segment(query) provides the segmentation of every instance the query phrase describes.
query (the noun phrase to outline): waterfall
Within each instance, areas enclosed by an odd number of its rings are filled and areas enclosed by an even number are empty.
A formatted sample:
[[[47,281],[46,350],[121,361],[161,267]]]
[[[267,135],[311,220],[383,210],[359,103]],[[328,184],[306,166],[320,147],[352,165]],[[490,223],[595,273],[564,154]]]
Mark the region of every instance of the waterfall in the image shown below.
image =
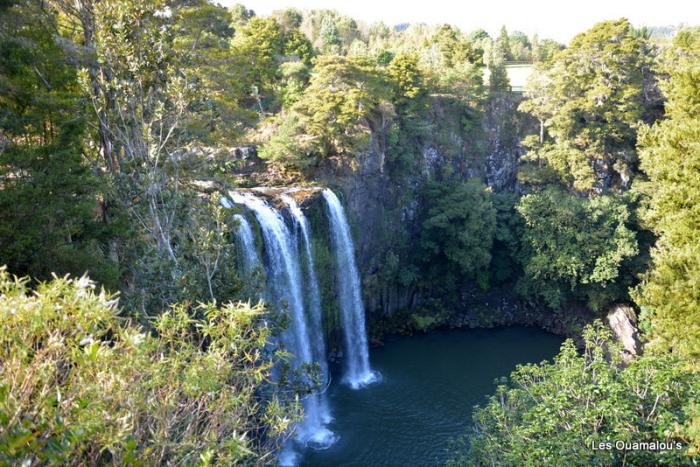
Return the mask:
[[[378,375],[370,369],[368,346],[366,334],[364,308],[361,296],[360,282],[354,255],[354,247],[350,233],[348,223],[341,203],[332,191],[325,189],[323,194],[327,207],[329,216],[332,242],[336,257],[337,267],[336,271],[346,353],[345,359],[346,369],[344,381],[355,389],[377,381]]]
[[[300,229],[306,263],[306,273],[308,296],[307,307],[311,324],[312,351],[314,360],[319,363],[321,374],[321,380],[325,388],[329,381],[329,374],[322,317],[322,311],[320,290],[312,253],[310,227],[304,214],[294,199],[287,195],[281,195],[281,198],[289,208],[297,228]],[[320,398],[321,404],[321,414],[325,422],[329,423],[332,419],[326,397],[323,394]]]
[[[238,224],[237,234],[240,241],[240,249],[244,272],[251,274],[260,264],[260,259],[255,244],[255,238],[251,227],[247,219],[243,216],[237,213],[234,217]]]
[[[305,312],[301,274],[297,251],[290,232],[280,214],[261,199],[249,193],[229,192],[234,202],[245,206],[253,212],[261,228],[268,260],[268,270],[267,277],[270,294],[275,304],[282,306],[286,305],[290,316],[290,324],[283,337],[291,352],[296,356],[295,364],[313,364],[314,358],[311,335]],[[303,403],[305,418],[297,427],[295,437],[297,442],[317,448],[326,448],[336,440],[336,436],[325,427],[327,415],[323,408],[328,406],[322,401],[323,395],[312,394],[304,398]],[[279,458],[284,464],[291,457],[293,463],[294,454],[286,448],[285,459]]]

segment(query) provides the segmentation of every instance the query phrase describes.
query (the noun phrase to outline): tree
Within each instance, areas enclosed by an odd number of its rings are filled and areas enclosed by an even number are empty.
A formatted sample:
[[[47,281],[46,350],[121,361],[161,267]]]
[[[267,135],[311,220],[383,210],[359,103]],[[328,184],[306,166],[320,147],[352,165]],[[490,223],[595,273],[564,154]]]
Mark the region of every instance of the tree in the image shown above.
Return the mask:
[[[521,245],[521,239],[523,235],[524,225],[523,219],[516,209],[519,198],[515,193],[507,192],[497,192],[492,195],[492,201],[496,210],[496,226],[492,251],[492,258],[490,266],[493,282],[500,284],[516,281],[522,274],[522,266],[518,261]]]
[[[395,90],[394,97],[394,102],[403,101],[405,106],[409,102],[415,99],[425,92],[425,88],[423,74],[420,68],[418,56],[409,54],[403,53],[394,57],[388,65],[386,70],[388,78],[393,82]]]
[[[87,149],[83,142],[87,134],[86,127],[87,114],[77,77],[77,71],[54,38],[52,29],[56,27],[56,18],[32,2],[14,2],[0,17],[0,133],[4,141],[0,145],[0,265],[5,264],[22,274],[31,274],[39,280],[49,279],[52,272],[82,274],[89,271],[102,283],[114,289],[118,284],[118,269],[107,253],[115,231],[101,222],[97,180],[90,171]]]
[[[254,10],[248,9],[242,4],[239,3],[234,5],[229,9],[232,19],[232,24],[236,29],[244,25],[252,18],[256,16]]]
[[[176,212],[170,200],[178,180],[164,169],[171,153],[183,147],[187,135],[181,131],[181,125],[192,98],[192,82],[173,65],[178,62],[166,24],[172,23],[172,16],[162,14],[166,2],[123,2],[109,0],[98,2],[84,2],[76,5],[71,2],[58,2],[64,13],[77,21],[76,27],[82,27],[84,46],[95,53],[88,65],[87,74],[82,77],[85,91],[89,94],[99,126],[102,150],[114,187],[110,199],[125,210],[151,241],[157,256],[169,259],[171,272],[177,274],[178,262],[173,243]],[[129,28],[137,24],[140,28]]]
[[[509,35],[509,44],[513,61],[530,61],[532,57],[532,44],[526,35],[523,32],[515,31]]]
[[[384,41],[389,39],[391,35],[391,30],[385,23],[381,22],[373,22],[369,27],[368,34],[368,42],[373,43]]]
[[[700,224],[700,129],[697,124],[700,114],[700,29],[679,32],[662,61],[664,73],[669,77],[663,82],[662,88],[667,98],[665,119],[641,131],[640,146],[641,168],[650,179],[641,188],[648,197],[648,206],[643,215],[650,227],[660,237],[653,251],[653,266],[635,295],[647,323],[652,346],[664,350],[672,350],[696,360],[700,355]]]
[[[523,295],[541,298],[552,309],[558,309],[568,300],[574,299],[583,300],[594,310],[599,310],[612,301],[624,298],[631,279],[622,274],[624,261],[633,257],[639,252],[635,233],[629,226],[630,213],[625,203],[620,199],[609,196],[602,196],[589,200],[577,197],[555,188],[548,189],[522,197],[517,208],[525,223],[522,239],[522,259],[525,275],[518,287]]]
[[[273,13],[276,18],[276,21],[280,24],[285,34],[293,30],[297,30],[301,25],[303,20],[303,16],[302,12],[296,9],[292,8],[288,8],[281,11],[278,11]]]
[[[551,39],[540,40],[536,33],[532,40],[532,49],[531,53],[532,59],[535,63],[550,63],[554,57],[556,53],[564,49],[563,45]]]
[[[420,156],[422,149],[422,143],[429,133],[428,113],[430,106],[428,92],[429,86],[427,73],[420,65],[418,55],[401,52],[395,56],[386,68],[387,79],[392,91],[392,102],[396,113],[396,117],[388,129],[386,139],[386,164],[392,177],[410,174]]]
[[[483,29],[478,29],[471,32],[467,35],[467,40],[468,38],[469,42],[475,43],[491,39],[488,33]]]
[[[485,185],[476,179],[466,182],[430,183],[426,186],[424,194],[424,214],[422,215],[418,262],[425,272],[423,279],[433,287],[453,292],[469,280],[476,280],[482,287],[486,287],[489,279],[488,270],[491,259],[491,249],[496,227],[496,212]]]
[[[438,45],[443,61],[445,67],[449,68],[469,62],[478,64],[481,60],[481,54],[479,50],[473,49],[470,43],[463,39],[458,29],[448,24],[443,24],[436,32],[432,40]]]
[[[207,300],[215,303],[218,297],[230,297],[235,295],[235,289],[239,282],[235,276],[234,263],[235,259],[233,246],[230,241],[231,225],[226,222],[226,211],[221,205],[219,195],[215,194],[205,200],[191,206],[187,216],[189,227],[181,232],[180,243],[188,250],[187,254],[192,257],[196,267],[189,268],[188,280],[194,284],[189,296],[193,298],[200,296],[203,289],[208,292]]]
[[[158,314],[169,305],[187,298],[195,300],[210,298],[206,285],[219,283],[219,277],[212,277],[194,292],[191,279],[203,261],[188,248],[195,241],[185,236],[191,231],[190,216],[200,195],[190,182],[198,175],[196,145],[209,142],[227,122],[218,114],[226,109],[237,109],[237,103],[228,101],[226,86],[229,62],[226,56],[230,35],[227,12],[220,8],[203,5],[202,10],[190,9],[191,3],[151,2],[106,0],[94,3],[88,1],[76,3],[56,0],[62,12],[83,34],[84,46],[93,54],[86,58],[87,71],[81,75],[82,86],[91,101],[100,136],[100,144],[106,167],[102,177],[106,203],[126,213],[133,235],[121,237],[117,252],[125,269],[124,300],[141,315]],[[254,20],[241,42],[251,41],[247,34],[260,34],[261,42],[248,50],[264,56],[269,47],[261,40],[271,35],[275,39],[276,25]],[[261,70],[254,69],[248,76],[266,78],[265,60],[256,61]],[[197,123],[209,119],[209,132],[198,132]],[[232,298],[222,291],[230,290],[227,286],[214,292],[217,299]],[[202,69],[198,65],[207,61],[208,56],[216,59],[210,68]],[[217,226],[209,225],[216,236]]]
[[[183,117],[182,132],[186,132],[187,139],[210,145],[227,141],[241,134],[256,121],[257,114],[249,109],[250,97],[250,83],[240,79],[232,79],[232,70],[239,69],[243,58],[236,55],[230,46],[234,32],[231,15],[227,9],[205,2],[196,2],[185,7],[175,9],[173,21],[173,58],[180,73],[187,76],[191,83],[191,96],[186,113]]]
[[[688,368],[683,361],[672,355],[638,357],[625,367],[619,360],[619,347],[611,338],[610,331],[599,321],[583,330],[585,349],[580,355],[571,339],[566,341],[554,361],[520,366],[512,373],[506,384],[500,384],[485,406],[476,408],[473,416],[475,428],[469,439],[469,451],[456,455],[448,465],[544,465],[549,466],[572,465],[691,465],[698,460],[698,445],[690,444],[688,425],[691,403],[700,395],[700,374]],[[604,443],[616,443],[607,448]]]
[[[658,116],[660,100],[656,88],[649,43],[634,35],[628,20],[601,22],[590,30],[575,37],[567,49],[555,55],[555,59],[546,71],[546,86],[538,88],[537,92],[526,91],[527,100],[521,106],[521,110],[532,113],[544,123],[546,138],[527,153],[524,159],[544,163],[556,172],[566,186],[573,190],[589,194],[628,189],[637,173],[637,157],[635,151],[637,128],[643,122],[651,123]]]
[[[312,161],[336,156],[340,156],[344,162],[352,162],[356,152],[367,145],[373,136],[381,138],[392,119],[394,111],[390,101],[391,91],[383,74],[379,73],[376,66],[366,57],[331,56],[319,56],[315,63],[315,68],[308,87],[304,92],[303,96],[294,106],[283,124],[284,134],[273,137],[266,147],[298,147],[297,154],[305,154],[305,158]],[[274,157],[273,152],[263,148],[262,156]],[[384,163],[380,160],[380,166]]]
[[[510,84],[505,65],[507,55],[500,40],[492,42],[487,52],[486,57],[487,66],[489,71],[489,90],[498,92],[510,91]]]
[[[504,60],[508,61],[513,60],[513,55],[511,49],[511,43],[509,35],[505,25],[503,25],[500,30],[499,35],[495,42],[499,44],[501,49],[503,52]]]
[[[322,18],[321,27],[319,32],[323,51],[327,53],[336,53],[340,52],[341,38],[333,18],[329,13]]]
[[[254,106],[262,115],[266,108],[274,109],[272,100],[275,95],[276,76],[279,64],[279,60],[284,54],[284,38],[281,28],[274,18],[267,18],[253,17],[236,34],[231,45],[232,51],[239,64],[237,71],[239,75],[237,79],[241,82],[248,97],[248,104]]]
[[[283,50],[285,55],[289,57],[295,57],[306,65],[310,67],[312,59],[315,55],[312,44],[311,43],[306,36],[297,29],[291,29],[285,33],[283,40],[284,42]]]

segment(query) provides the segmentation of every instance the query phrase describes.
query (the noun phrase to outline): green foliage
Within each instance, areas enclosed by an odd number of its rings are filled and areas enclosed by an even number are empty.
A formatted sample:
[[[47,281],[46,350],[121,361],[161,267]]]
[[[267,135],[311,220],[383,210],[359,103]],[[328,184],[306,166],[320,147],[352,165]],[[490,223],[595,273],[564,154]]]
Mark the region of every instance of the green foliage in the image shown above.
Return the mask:
[[[112,289],[123,289],[124,314],[155,325],[145,330],[119,319],[112,296],[96,293],[88,280],[57,279],[30,293],[25,283],[0,272],[0,463],[62,464],[269,463],[274,441],[298,414],[285,405],[299,390],[281,396],[268,380],[271,356],[264,352],[268,334],[259,306],[191,306],[198,301],[226,302],[259,291],[260,274],[247,278],[237,269],[229,212],[194,182],[212,177],[209,147],[263,142],[260,157],[303,178],[330,178],[328,167],[349,171],[376,162],[378,183],[405,196],[381,213],[396,219],[423,186],[419,228],[393,232],[391,222],[378,228],[382,246],[365,290],[382,293],[386,284],[405,289],[421,288],[435,294],[422,310],[403,310],[400,329],[428,330],[446,321],[435,295],[459,297],[455,292],[474,280],[483,288],[517,282],[525,297],[557,309],[574,300],[597,310],[623,299],[643,267],[644,236],[630,210],[640,194],[645,203],[638,214],[660,239],[653,252],[654,265],[635,294],[651,352],[624,369],[602,358],[601,347],[611,345],[600,331],[587,333],[589,349],[580,357],[568,343],[555,364],[523,367],[476,418],[480,427],[469,460],[486,463],[525,464],[617,463],[616,453],[591,451],[585,443],[614,436],[637,440],[670,435],[698,444],[700,411],[690,374],[700,353],[700,195],[698,30],[680,31],[654,70],[650,35],[623,20],[603,22],[575,38],[569,47],[503,29],[495,41],[482,30],[466,35],[454,27],[363,25],[333,11],[281,11],[263,19],[239,4],[229,9],[201,0],[11,1],[0,4],[0,263],[44,281],[52,272],[90,275]],[[535,61],[538,65],[521,109],[541,121],[541,133],[527,136],[518,180],[536,189],[519,200],[515,194],[493,194],[477,181],[459,181],[482,170],[482,131],[493,123],[482,118],[485,103],[496,105],[510,87],[505,65],[508,60]],[[641,465],[684,460],[671,454],[639,453],[622,461]],[[329,332],[339,324],[331,279],[321,285],[330,305],[325,325]],[[316,370],[281,364],[280,380],[300,385],[310,381],[297,375]],[[331,271],[333,257],[326,244],[314,244],[318,267]],[[650,127],[661,112],[656,76],[665,76],[666,119]],[[495,142],[509,147],[514,130],[498,129]],[[439,151],[441,173],[433,172],[427,149]],[[268,322],[285,319],[268,312]]]
[[[506,27],[503,25],[500,30],[499,35],[496,42],[502,51],[504,61],[505,60],[513,60],[513,56],[510,45],[510,38]]]
[[[290,169],[305,170],[312,166],[316,163],[315,156],[316,149],[311,141],[302,138],[304,130],[301,124],[299,115],[292,113],[281,121],[281,123],[277,128],[275,133],[269,141],[261,147],[258,154],[262,159],[282,164],[285,168]]]
[[[281,64],[279,70],[281,77],[280,81],[282,86],[280,92],[280,100],[284,107],[291,107],[302,98],[304,89],[308,82],[309,74],[309,70],[307,66],[301,62],[292,61]]]
[[[523,33],[519,31],[515,31],[509,35],[508,42],[511,54],[512,60],[516,61],[525,62],[532,60],[533,46],[528,37]]]
[[[245,290],[251,286],[254,278],[245,276],[236,266],[236,253],[232,240],[234,224],[230,211],[220,206],[218,194],[206,195],[183,189],[182,193],[168,193],[167,201],[174,214],[171,219],[173,254],[177,261],[161,256],[153,242],[132,242],[126,245],[122,260],[129,265],[131,274],[127,276],[130,288],[123,298],[126,313],[134,313],[135,318],[155,317],[171,304],[182,302],[197,302],[216,301],[220,303],[247,298]]]
[[[392,58],[387,67],[386,72],[394,87],[394,97],[395,101],[401,100],[402,108],[423,94],[425,90],[423,74],[420,68],[419,61],[417,56],[403,53]]]
[[[79,14],[87,47],[94,48],[95,57],[81,73],[81,84],[92,105],[94,123],[100,137],[93,143],[99,146],[102,161],[105,201],[126,213],[135,235],[123,239],[118,252],[131,281],[128,285],[132,291],[143,294],[147,289],[134,289],[134,283],[147,276],[156,279],[150,290],[157,290],[163,284],[173,284],[179,272],[179,261],[174,243],[176,214],[185,196],[182,173],[178,163],[187,143],[192,141],[183,123],[195,103],[194,77],[176,66],[184,58],[173,42],[171,26],[179,15],[163,15],[164,2],[123,2],[115,0],[104,0],[89,8],[82,3],[78,11],[67,9],[67,14]],[[141,265],[155,266],[151,269],[139,269]],[[138,24],[139,28],[125,27]]]
[[[284,43],[282,30],[274,18],[265,18],[253,17],[236,34],[231,45],[233,53],[240,62],[239,74],[238,79],[242,84],[243,88],[261,113],[272,104],[275,89],[278,60],[283,52]]]
[[[370,129],[382,127],[394,111],[388,101],[389,91],[384,78],[374,64],[363,58],[348,59],[340,56],[319,57],[316,63],[315,72],[303,99],[295,109],[302,117],[306,131],[311,136],[317,138],[327,154],[345,154],[357,146],[362,137],[367,137]]]
[[[293,102],[306,84],[308,68],[314,55],[313,44],[296,28],[297,21],[292,18],[281,18],[283,26],[272,17],[263,18],[254,17],[238,28],[231,42],[230,51],[224,52],[229,59],[225,79],[226,85],[236,94],[237,98],[247,109],[256,111],[260,114],[279,111],[280,103],[287,104]],[[203,64],[203,69],[209,69],[209,64]],[[235,80],[232,74],[232,69],[236,69]]]
[[[429,105],[427,94],[430,85],[426,83],[426,73],[420,65],[418,56],[414,54],[400,53],[394,57],[386,68],[387,79],[392,89],[392,101],[396,112],[396,116],[386,135],[386,144],[387,164],[392,175],[399,176],[410,173],[414,163],[418,160],[422,145],[429,133],[428,113]]]
[[[0,131],[3,141],[0,145],[0,264],[7,264],[21,274],[31,274],[38,279],[48,279],[52,272],[82,274],[88,270],[102,283],[112,288],[117,287],[118,269],[106,253],[113,231],[100,221],[99,214],[104,207],[99,201],[97,180],[90,171],[84,141],[87,135],[84,102],[81,98],[76,72],[48,28],[38,25],[43,21],[53,22],[53,18],[45,18],[39,6],[29,2],[19,2],[0,16]]]
[[[555,188],[549,189],[522,197],[517,208],[525,223],[522,239],[522,259],[525,276],[519,285],[521,292],[528,296],[539,297],[551,308],[558,309],[569,299],[585,300],[589,307],[596,310],[615,300],[624,299],[629,279],[621,274],[623,262],[635,256],[638,252],[636,236],[629,226],[629,210],[623,199],[611,196],[602,196],[591,199],[580,198]]]
[[[584,329],[585,351],[579,355],[571,339],[565,342],[554,362],[519,366],[511,375],[507,384],[499,386],[487,404],[474,412],[475,430],[467,453],[454,458],[450,465],[621,465],[680,465],[697,461],[697,452],[689,443],[687,423],[692,412],[692,404],[700,395],[700,375],[687,367],[684,362],[671,355],[638,357],[626,367],[617,359],[619,352],[606,327],[599,322]],[[600,442],[647,443],[661,441],[678,444],[679,448],[668,450],[643,449],[639,450],[593,449]],[[612,351],[612,359],[606,354]]]
[[[295,57],[300,60],[306,65],[311,65],[312,59],[315,55],[312,44],[311,43],[306,36],[297,29],[290,29],[284,35],[284,44],[283,51],[286,56],[291,57]]]
[[[507,73],[505,67],[505,62],[507,58],[507,52],[501,40],[494,42],[488,51],[486,59],[489,73],[489,89],[492,91],[501,92],[510,90],[510,85]]]
[[[390,102],[390,89],[384,76],[370,60],[364,57],[322,56],[316,59],[314,71],[308,86],[282,122],[279,131],[261,150],[261,157],[273,160],[279,160],[285,165],[300,168],[318,163],[323,158],[339,156],[351,163],[355,154],[368,144],[371,132],[382,132],[395,112]]]
[[[419,261],[424,271],[423,280],[440,290],[455,291],[465,280],[477,280],[482,287],[486,287],[488,283],[488,269],[491,259],[491,249],[496,227],[496,212],[485,185],[477,180],[473,179],[467,182],[433,182],[428,184],[424,193],[424,201],[425,211],[422,217],[419,245]]]
[[[230,69],[239,66],[242,59],[233,53],[230,46],[234,31],[231,26],[232,20],[230,10],[205,2],[197,2],[196,4],[175,10],[172,28],[173,34],[173,51],[180,73],[186,75],[192,83],[192,95],[183,127],[189,139],[209,144],[227,140],[233,135],[240,135],[244,129],[255,121],[256,114],[249,109],[250,84],[244,80],[231,80]]]
[[[303,21],[303,14],[300,10],[293,8],[289,8],[282,10],[273,12],[274,17],[275,15],[276,20],[285,31],[295,30],[299,28]]]
[[[115,296],[95,291],[95,284],[85,277],[79,279],[57,278],[30,293],[24,279],[16,279],[0,268],[0,357],[4,366],[0,381],[0,462],[7,463],[158,465],[173,462],[199,463],[206,458],[218,464],[253,464],[271,454],[273,438],[287,429],[298,408],[282,406],[273,386],[266,382],[272,364],[264,351],[270,333],[262,320],[263,307],[240,303],[221,306],[203,305],[193,310],[181,304],[162,314],[154,323],[153,333],[119,319]],[[265,403],[258,400],[261,391],[269,394]]]
[[[589,193],[628,188],[638,168],[635,151],[637,127],[643,122],[651,122],[659,113],[659,99],[655,87],[655,77],[651,70],[652,58],[648,42],[632,33],[632,28],[627,20],[600,22],[590,30],[575,37],[568,48],[556,54],[551,64],[539,70],[526,94],[528,98],[521,106],[521,110],[531,113],[541,121],[547,130],[547,138],[527,152],[526,159],[546,162],[559,176],[564,184],[574,190]]]
[[[541,187],[546,186],[559,186],[563,187],[558,173],[549,165],[530,162],[524,162],[518,167],[517,178],[518,182],[527,186],[537,186]]]
[[[491,269],[492,278],[496,284],[500,284],[515,280],[522,274],[522,268],[518,260],[524,228],[523,219],[516,209],[518,198],[516,194],[505,192],[492,194],[491,198],[496,210],[496,226],[492,250]]]
[[[325,54],[346,54],[354,41],[359,38],[360,34],[357,23],[351,18],[340,14],[336,11],[323,9],[321,10],[311,10],[304,13],[300,30],[309,38],[315,49],[320,51]]]
[[[286,171],[309,177],[329,161],[335,166],[352,170],[357,167],[354,155],[371,152],[377,156],[376,165],[380,172],[392,177],[402,177],[413,173],[427,144],[438,145],[446,156],[456,157],[462,153],[461,143],[479,129],[481,107],[484,97],[481,42],[466,39],[457,28],[446,26],[437,29],[418,27],[399,32],[381,24],[371,25],[365,36],[350,19],[332,11],[320,10],[304,13],[300,28],[322,54],[306,69],[285,63],[278,68],[279,95],[284,106],[283,111],[268,121],[270,125],[261,136],[263,157]],[[282,22],[282,12],[275,17]],[[440,58],[434,54],[439,48]],[[284,20],[291,25],[297,22]]]
[[[640,150],[641,167],[650,179],[641,189],[648,197],[648,205],[643,215],[650,227],[660,237],[653,251],[653,268],[647,275],[643,284],[637,291],[635,298],[642,308],[654,345],[662,349],[670,349],[697,359],[700,355],[700,245],[700,129],[697,124],[700,116],[700,29],[679,32],[663,60],[663,70],[668,76],[662,87],[667,99],[666,118],[641,133]]]
[[[415,313],[411,315],[411,323],[412,327],[421,332],[426,332],[434,329],[437,325],[441,324],[439,318],[434,316],[430,316],[422,315]]]
[[[547,64],[551,62],[555,56],[556,53],[564,49],[563,45],[553,40],[549,39],[540,40],[536,33],[532,40],[531,49],[532,60],[536,63],[542,63]]]
[[[340,35],[334,21],[333,17],[329,14],[328,14],[323,17],[319,33],[323,51],[327,53],[337,53],[340,51],[341,41]]]
[[[183,256],[191,258],[190,266],[180,279],[181,296],[192,299],[198,298],[202,291],[208,291],[207,301],[233,297],[237,292],[236,287],[240,282],[236,276],[236,272],[233,266],[235,258],[233,247],[230,241],[232,227],[229,218],[229,212],[220,205],[220,196],[214,195],[201,201],[201,205],[191,205],[188,211],[185,215],[190,227],[179,230],[182,236],[179,240],[180,247],[183,251]],[[192,285],[185,286],[186,282]]]
[[[469,62],[477,64],[481,62],[481,54],[479,50],[474,50],[469,42],[462,38],[458,29],[448,24],[444,24],[438,28],[432,40],[438,45],[443,61],[443,65],[448,68]]]
[[[483,119],[484,103],[486,95],[483,83],[482,69],[472,64],[466,63],[446,70],[442,70],[439,75],[429,75],[432,88],[435,92],[430,95],[430,106],[423,120],[428,124],[423,133],[429,136],[423,141],[431,142],[439,148],[442,158],[458,160],[464,153],[465,149],[463,145],[465,141],[477,141],[481,134]],[[420,151],[426,147],[424,143]]]
[[[247,9],[243,4],[238,3],[230,7],[229,10],[231,14],[232,22],[232,26],[239,28],[243,26],[251,19],[255,17],[255,13],[252,9]]]

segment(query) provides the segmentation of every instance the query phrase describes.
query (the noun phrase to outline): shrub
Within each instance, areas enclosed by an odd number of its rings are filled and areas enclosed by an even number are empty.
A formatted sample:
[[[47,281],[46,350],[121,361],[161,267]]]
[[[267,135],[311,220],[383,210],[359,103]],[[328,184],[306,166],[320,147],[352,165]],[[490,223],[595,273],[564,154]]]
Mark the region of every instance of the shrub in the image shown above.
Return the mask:
[[[294,417],[276,397],[267,379],[271,364],[263,353],[269,330],[260,322],[263,307],[240,303],[223,306],[202,305],[193,310],[183,305],[175,306],[155,320],[152,333],[119,318],[116,298],[98,290],[90,279],[55,278],[30,292],[26,280],[13,277],[2,267],[0,277],[0,464],[92,464],[104,463],[157,465],[173,462],[187,464],[243,464],[263,461],[272,451],[275,439],[286,430]]]
[[[638,357],[626,367],[620,364],[618,349],[611,339],[610,331],[599,321],[584,329],[585,351],[579,355],[571,339],[565,342],[554,362],[519,366],[511,375],[507,385],[500,385],[484,407],[477,407],[474,412],[475,432],[468,441],[470,445],[467,452],[452,460],[453,465],[679,465],[697,460],[697,425],[692,426],[693,404],[700,395],[700,378],[683,361],[672,355]],[[674,444],[674,449],[646,449],[636,450],[592,449],[600,442],[648,443],[661,441]]]

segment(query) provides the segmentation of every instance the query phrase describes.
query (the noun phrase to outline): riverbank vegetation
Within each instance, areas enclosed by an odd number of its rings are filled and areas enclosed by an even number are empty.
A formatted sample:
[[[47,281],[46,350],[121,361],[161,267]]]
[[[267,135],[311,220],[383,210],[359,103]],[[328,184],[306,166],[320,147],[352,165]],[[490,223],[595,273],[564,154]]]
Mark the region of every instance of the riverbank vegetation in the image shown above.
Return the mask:
[[[583,355],[567,344],[554,363],[520,368],[476,416],[478,431],[464,458],[473,463],[527,463],[527,458],[568,464],[575,452],[601,463],[615,463],[614,453],[583,453],[581,443],[613,436],[626,438],[663,436],[684,443],[681,451],[636,459],[635,463],[674,462],[699,456],[698,361],[700,352],[700,31],[690,28],[677,31],[671,42],[621,19],[602,22],[565,44],[503,29],[496,38],[481,30],[466,32],[450,26],[363,24],[333,11],[282,10],[263,17],[240,5],[227,8],[204,1],[84,0],[0,1],[0,264],[8,267],[0,274],[0,460],[10,463],[121,462],[137,459],[156,464],[175,459],[188,463],[264,462],[288,432],[304,390],[287,381],[270,382],[270,356],[265,345],[275,333],[279,311],[246,304],[260,280],[236,268],[235,225],[216,191],[262,183],[277,185],[327,184],[355,194],[356,204],[375,203],[374,216],[354,231],[373,233],[361,261],[366,300],[381,302],[376,315],[395,317],[407,328],[425,330],[445,324],[469,291],[502,288],[521,304],[559,317],[583,308],[602,319],[612,304],[629,303],[637,310],[646,353],[625,368],[605,357],[612,344],[604,333],[590,331]],[[512,92],[507,67],[517,61],[534,67],[523,95]],[[537,451],[523,441],[532,437],[550,440]],[[600,411],[602,423],[583,415],[594,404]],[[563,406],[578,416],[556,417]],[[651,378],[643,397],[637,385]]]
[[[698,455],[697,420],[697,407],[689,403],[700,398],[700,386],[696,371],[675,354],[652,354],[639,357],[626,366],[619,358],[621,353],[606,326],[599,321],[584,330],[585,349],[580,353],[571,340],[567,341],[553,362],[520,366],[508,379],[508,384],[499,386],[486,405],[474,411],[474,433],[469,437],[467,454],[455,457],[449,465],[618,465],[628,463],[632,465],[684,465]]]

